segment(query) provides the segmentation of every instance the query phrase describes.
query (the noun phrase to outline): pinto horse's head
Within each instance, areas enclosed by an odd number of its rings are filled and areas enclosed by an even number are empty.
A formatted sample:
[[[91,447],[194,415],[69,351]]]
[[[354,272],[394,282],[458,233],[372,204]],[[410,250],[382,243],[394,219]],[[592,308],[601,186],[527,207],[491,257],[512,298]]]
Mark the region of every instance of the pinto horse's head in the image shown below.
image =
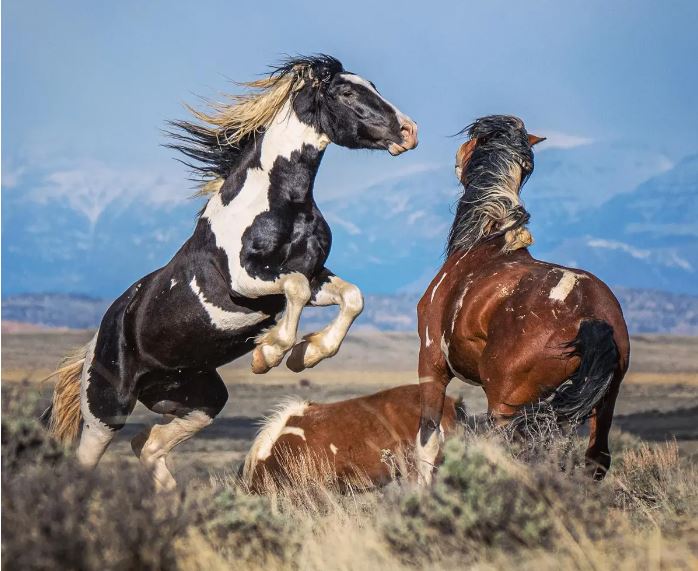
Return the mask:
[[[293,107],[300,119],[312,124],[332,142],[348,148],[385,149],[392,155],[398,155],[417,146],[417,124],[399,110],[379,93],[373,83],[355,74],[345,71],[341,63],[330,56],[321,55],[312,57],[291,59],[283,68],[298,75],[303,81],[294,98]]]
[[[545,137],[528,134],[522,120],[513,116],[493,115],[480,118],[464,130],[469,136],[469,140],[460,146],[456,154],[456,175],[461,183],[466,184],[467,180],[499,171],[504,163],[520,167],[520,187],[532,172],[534,165],[532,147],[536,144],[545,140]]]

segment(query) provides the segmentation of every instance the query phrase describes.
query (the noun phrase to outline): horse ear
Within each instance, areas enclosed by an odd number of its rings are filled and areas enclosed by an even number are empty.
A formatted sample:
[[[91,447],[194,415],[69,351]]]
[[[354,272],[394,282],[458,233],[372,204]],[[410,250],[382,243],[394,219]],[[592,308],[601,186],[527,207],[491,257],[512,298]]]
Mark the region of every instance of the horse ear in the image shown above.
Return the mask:
[[[465,170],[467,165],[478,142],[478,138],[474,137],[460,146],[456,154],[456,173],[458,178],[462,183],[462,175]]]
[[[546,137],[540,137],[532,134],[528,134],[528,141],[531,146],[533,146],[541,142],[546,140]]]

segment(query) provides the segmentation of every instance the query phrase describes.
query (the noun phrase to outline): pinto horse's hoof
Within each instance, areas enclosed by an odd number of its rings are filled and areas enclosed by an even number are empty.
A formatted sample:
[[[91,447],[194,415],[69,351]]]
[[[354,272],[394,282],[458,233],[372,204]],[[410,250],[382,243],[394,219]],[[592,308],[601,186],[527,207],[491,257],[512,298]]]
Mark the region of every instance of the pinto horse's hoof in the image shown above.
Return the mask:
[[[272,368],[268,365],[260,346],[259,346],[254,349],[252,356],[251,370],[255,374],[265,374]]]
[[[295,372],[299,372],[305,369],[312,368],[321,361],[336,354],[336,351],[328,350],[322,346],[322,337],[318,334],[310,334],[301,342],[295,345],[287,361],[287,367]]]
[[[297,373],[303,371],[306,367],[304,360],[306,349],[308,342],[304,340],[300,343],[296,344],[292,350],[286,362],[287,367],[292,371]]]

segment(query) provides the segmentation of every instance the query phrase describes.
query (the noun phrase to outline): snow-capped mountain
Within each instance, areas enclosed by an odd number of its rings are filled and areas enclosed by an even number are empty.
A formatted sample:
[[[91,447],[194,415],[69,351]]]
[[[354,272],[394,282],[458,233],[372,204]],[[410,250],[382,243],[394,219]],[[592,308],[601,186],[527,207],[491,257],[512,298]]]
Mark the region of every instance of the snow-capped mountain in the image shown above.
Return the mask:
[[[536,170],[523,191],[523,199],[532,215],[531,228],[536,241],[532,252],[540,258],[588,269],[615,286],[661,289],[679,293],[697,294],[698,242],[698,156],[688,157],[674,165],[661,153],[629,145],[590,144],[573,148],[541,150],[536,156]],[[31,172],[3,187],[2,232],[3,295],[48,292],[75,292],[101,298],[117,297],[132,282],[167,262],[192,231],[200,202],[185,199],[192,192],[187,181],[165,177],[142,170],[123,171],[92,164],[49,172]],[[365,292],[384,294],[422,291],[442,261],[443,247],[453,217],[452,210],[460,191],[450,163],[378,183],[367,188],[329,198],[318,184],[316,199],[333,229],[333,246],[328,266],[340,275],[360,285]]]

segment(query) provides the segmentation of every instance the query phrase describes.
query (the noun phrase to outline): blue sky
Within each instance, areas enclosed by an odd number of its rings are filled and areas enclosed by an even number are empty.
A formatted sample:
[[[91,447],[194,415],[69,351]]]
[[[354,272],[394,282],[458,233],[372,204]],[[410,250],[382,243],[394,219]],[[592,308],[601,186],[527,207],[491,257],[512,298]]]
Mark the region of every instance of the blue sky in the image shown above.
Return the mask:
[[[159,173],[168,181],[163,200],[182,201],[192,189],[160,131],[167,119],[183,117],[182,102],[195,102],[195,94],[211,96],[232,87],[228,81],[252,79],[284,54],[327,52],[340,58],[347,68],[374,81],[382,93],[420,124],[420,147],[396,159],[384,153],[359,152],[330,147],[317,182],[317,196],[347,195],[378,180],[451,162],[458,141],[448,137],[478,116],[489,113],[511,113],[523,117],[530,131],[550,136],[550,146],[570,146],[580,142],[624,140],[647,146],[675,160],[698,150],[698,114],[695,110],[698,76],[696,69],[698,2],[587,1],[372,2],[127,2],[5,0],[2,4],[2,141],[3,193],[22,188],[26,181],[54,170],[98,165],[100,172]],[[150,192],[144,183],[136,192]]]

